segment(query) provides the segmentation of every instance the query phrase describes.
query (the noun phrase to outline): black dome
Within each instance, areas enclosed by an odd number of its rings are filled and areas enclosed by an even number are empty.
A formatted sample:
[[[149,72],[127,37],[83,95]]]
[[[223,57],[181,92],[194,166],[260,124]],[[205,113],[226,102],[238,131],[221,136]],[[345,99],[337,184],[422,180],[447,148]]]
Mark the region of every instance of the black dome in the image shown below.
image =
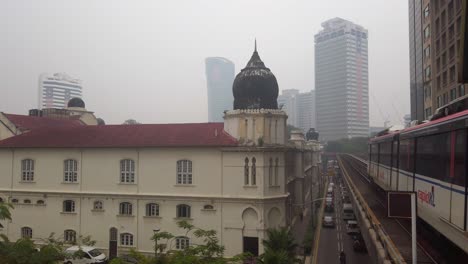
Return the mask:
[[[70,99],[68,102],[67,106],[70,107],[74,107],[85,108],[85,104],[83,100],[79,98],[75,98],[77,97]]]
[[[244,69],[236,76],[233,85],[234,105],[234,109],[277,109],[278,85],[276,78],[269,68],[267,68],[259,56],[255,46],[255,50],[251,58]]]

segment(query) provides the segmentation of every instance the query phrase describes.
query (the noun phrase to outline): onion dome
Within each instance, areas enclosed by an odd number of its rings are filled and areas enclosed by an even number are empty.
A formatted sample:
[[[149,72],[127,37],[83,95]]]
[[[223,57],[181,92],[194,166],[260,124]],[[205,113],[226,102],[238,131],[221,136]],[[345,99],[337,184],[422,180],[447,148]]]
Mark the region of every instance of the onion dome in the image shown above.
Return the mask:
[[[71,99],[68,102],[67,106],[70,107],[85,108],[85,104],[83,100],[80,98],[75,97]]]
[[[256,46],[256,41],[255,43],[255,50],[246,66],[236,77],[233,84],[234,105],[234,109],[277,109],[278,85],[276,78],[269,68],[265,67],[264,63],[260,58]]]

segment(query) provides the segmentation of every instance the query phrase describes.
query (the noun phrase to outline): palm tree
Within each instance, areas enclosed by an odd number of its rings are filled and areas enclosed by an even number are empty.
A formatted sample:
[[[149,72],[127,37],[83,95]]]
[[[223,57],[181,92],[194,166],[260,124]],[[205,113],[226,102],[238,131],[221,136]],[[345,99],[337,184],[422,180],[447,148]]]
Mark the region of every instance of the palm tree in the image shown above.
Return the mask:
[[[277,229],[268,229],[267,232],[268,239],[261,241],[265,249],[265,252],[262,257],[263,263],[269,264],[283,263],[281,264],[297,263],[301,261],[296,258],[296,253],[295,251],[298,245],[295,243],[294,238],[290,230],[285,227]]]
[[[11,220],[11,214],[10,209],[14,209],[14,208],[10,203],[0,202],[0,220],[4,220],[6,219]]]

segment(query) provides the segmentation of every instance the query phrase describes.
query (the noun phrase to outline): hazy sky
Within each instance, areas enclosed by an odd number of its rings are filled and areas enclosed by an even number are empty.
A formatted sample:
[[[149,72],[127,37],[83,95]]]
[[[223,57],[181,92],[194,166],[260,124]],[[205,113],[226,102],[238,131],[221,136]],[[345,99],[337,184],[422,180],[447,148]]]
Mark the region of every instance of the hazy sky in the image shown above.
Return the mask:
[[[400,123],[403,115],[409,113],[409,69],[408,2],[404,0],[286,0],[282,1],[232,0],[214,0],[120,1],[114,0],[44,1],[0,0],[0,112],[26,114],[28,109],[37,108],[38,77],[41,73],[65,72],[72,76],[83,80],[85,106],[108,123],[121,123],[130,117],[145,123],[207,122],[207,98],[204,59],[210,56],[221,56],[232,60],[236,66],[236,73],[245,66],[253,51],[253,43],[256,36],[260,57],[278,78],[280,90],[293,88],[305,91],[314,89],[314,36],[321,28],[321,22],[334,17],[340,17],[361,25],[369,30],[369,67],[370,115],[371,125],[381,126],[386,118],[394,124]]]

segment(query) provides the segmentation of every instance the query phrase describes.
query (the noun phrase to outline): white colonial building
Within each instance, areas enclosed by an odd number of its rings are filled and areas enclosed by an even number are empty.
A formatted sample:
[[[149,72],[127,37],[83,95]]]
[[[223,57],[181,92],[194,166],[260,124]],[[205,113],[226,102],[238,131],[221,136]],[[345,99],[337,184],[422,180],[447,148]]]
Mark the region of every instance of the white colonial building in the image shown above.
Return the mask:
[[[96,246],[105,250],[112,256],[132,248],[148,253],[153,252],[154,243],[150,240],[155,230],[166,231],[178,236],[167,242],[167,249],[179,249],[198,241],[177,227],[178,220],[186,220],[200,228],[216,230],[221,243],[226,247],[225,256],[232,256],[247,250],[257,255],[263,252],[261,240],[265,238],[265,229],[294,224],[296,217],[308,211],[310,200],[317,195],[319,152],[317,141],[306,141],[301,133],[294,133],[291,140],[287,140],[286,122],[287,116],[273,105],[268,109],[260,106],[272,98],[259,94],[243,93],[239,95],[234,91],[237,107],[225,113],[223,123],[115,125],[94,125],[67,123],[32,128],[23,133],[15,133],[0,141],[0,198],[13,204],[12,221],[3,221],[0,231],[13,240],[26,236],[38,242],[54,233],[71,243],[81,235],[91,235],[97,242]],[[258,78],[254,81],[245,76],[265,76],[265,72],[273,75],[263,64],[255,51],[248,65],[236,78],[234,90],[244,87],[251,90],[271,83]],[[8,127],[28,126],[31,117],[21,116]],[[3,122],[0,126],[2,132],[8,124]],[[3,114],[4,118],[13,115]]]

